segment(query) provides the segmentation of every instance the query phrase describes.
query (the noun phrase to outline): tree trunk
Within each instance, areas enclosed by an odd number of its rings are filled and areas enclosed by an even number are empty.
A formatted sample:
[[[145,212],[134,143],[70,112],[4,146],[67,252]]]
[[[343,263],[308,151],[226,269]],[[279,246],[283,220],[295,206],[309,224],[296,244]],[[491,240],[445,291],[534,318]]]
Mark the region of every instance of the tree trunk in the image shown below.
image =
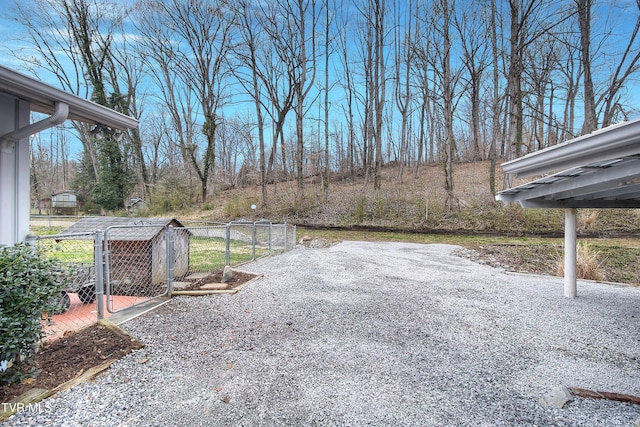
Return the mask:
[[[590,51],[591,35],[591,14],[592,0],[575,0],[577,11],[580,36],[581,61],[583,70],[584,100],[584,119],[581,134],[587,134],[597,129],[597,121],[592,73],[591,72],[591,55]]]

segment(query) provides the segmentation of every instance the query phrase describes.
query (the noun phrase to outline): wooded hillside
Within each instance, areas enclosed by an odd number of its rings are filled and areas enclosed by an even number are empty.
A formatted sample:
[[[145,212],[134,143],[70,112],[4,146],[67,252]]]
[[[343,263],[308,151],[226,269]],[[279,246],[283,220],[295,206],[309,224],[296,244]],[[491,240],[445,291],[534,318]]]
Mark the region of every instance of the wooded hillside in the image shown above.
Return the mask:
[[[123,134],[103,127],[75,123],[72,129],[59,128],[33,139],[32,195],[38,200],[60,189],[75,189],[87,212],[117,212],[131,196],[147,200],[154,211],[167,211],[216,202],[221,191],[257,185],[253,199],[263,213],[272,213],[287,198],[288,214],[314,219],[314,215],[344,217],[350,208],[357,222],[383,217],[404,224],[426,224],[438,217],[433,211],[460,212],[493,199],[492,195],[510,181],[499,174],[499,163],[637,115],[639,102],[631,97],[640,66],[640,1],[596,2],[589,0],[426,0],[391,1],[377,0],[275,0],[268,2],[245,0],[129,0],[35,0],[28,2],[16,1],[8,16],[19,31],[2,43],[22,69],[66,90],[139,119],[139,129]],[[465,189],[456,173],[456,164],[480,171],[482,194]],[[332,182],[353,182],[353,191],[346,191]]]

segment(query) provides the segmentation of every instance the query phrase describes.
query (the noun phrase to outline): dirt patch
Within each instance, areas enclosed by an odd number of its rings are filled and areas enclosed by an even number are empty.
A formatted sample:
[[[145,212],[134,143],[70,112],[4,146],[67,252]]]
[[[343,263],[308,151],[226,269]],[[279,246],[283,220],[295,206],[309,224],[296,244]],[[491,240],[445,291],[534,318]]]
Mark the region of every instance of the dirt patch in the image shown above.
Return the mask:
[[[232,278],[226,282],[227,286],[226,289],[232,289],[236,288],[253,279],[258,276],[258,275],[234,269]],[[222,283],[223,271],[224,270],[220,269],[196,281],[190,286],[185,289],[190,290],[194,290],[199,288],[204,285],[214,283]]]
[[[76,377],[88,369],[114,358],[118,359],[134,350],[142,347],[142,343],[130,337],[99,324],[96,324],[80,331],[68,333],[64,336],[50,343],[45,344],[36,355],[34,363],[28,367],[34,367],[40,371],[36,379],[27,379],[18,384],[0,386],[0,402],[8,402],[33,388],[50,390]]]
[[[562,276],[559,267],[563,266],[564,255],[562,245],[546,244],[488,244],[486,245],[476,245],[459,251],[459,255],[469,258],[479,263],[488,265],[508,271],[556,276]],[[620,246],[602,246],[595,244],[591,247],[595,255],[595,268],[600,277],[596,278],[594,273],[583,278],[580,267],[580,257],[578,268],[578,278],[627,284],[636,286],[640,286],[640,248]]]
[[[562,248],[551,245],[533,245],[506,244],[502,245],[478,245],[464,250],[459,254],[477,262],[510,271],[517,272],[550,275],[557,275],[558,261],[563,259]]]
[[[324,238],[312,238],[306,235],[301,238],[299,242],[298,247],[311,248],[328,248],[340,242],[336,240],[332,240]]]

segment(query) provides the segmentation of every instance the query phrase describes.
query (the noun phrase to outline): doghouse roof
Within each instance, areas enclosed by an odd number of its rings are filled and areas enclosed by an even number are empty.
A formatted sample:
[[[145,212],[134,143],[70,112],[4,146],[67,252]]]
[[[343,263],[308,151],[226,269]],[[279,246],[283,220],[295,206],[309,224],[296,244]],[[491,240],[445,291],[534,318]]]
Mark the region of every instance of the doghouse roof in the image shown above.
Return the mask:
[[[88,217],[81,219],[73,225],[60,234],[73,234],[92,233],[99,230],[106,231],[108,239],[113,240],[140,241],[145,241],[152,240],[168,226],[184,227],[176,218],[135,218],[113,217]]]

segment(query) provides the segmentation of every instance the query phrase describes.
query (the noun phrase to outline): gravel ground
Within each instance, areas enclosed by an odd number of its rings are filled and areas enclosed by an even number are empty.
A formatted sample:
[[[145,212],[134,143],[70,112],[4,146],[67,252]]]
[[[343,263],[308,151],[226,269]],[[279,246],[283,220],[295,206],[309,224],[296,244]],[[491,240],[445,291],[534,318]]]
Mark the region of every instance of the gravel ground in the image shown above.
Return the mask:
[[[509,274],[456,255],[457,246],[392,243],[344,242],[329,248],[296,250],[242,267],[265,276],[233,296],[179,297],[159,308],[122,325],[147,346],[121,360],[93,382],[85,383],[40,404],[41,413],[26,410],[10,418],[7,425],[117,426],[312,425],[448,425],[629,426],[640,425],[640,405],[610,401],[577,398],[562,409],[539,402],[553,388],[571,386],[640,396],[640,288],[579,282],[578,299],[564,299],[561,278]]]

